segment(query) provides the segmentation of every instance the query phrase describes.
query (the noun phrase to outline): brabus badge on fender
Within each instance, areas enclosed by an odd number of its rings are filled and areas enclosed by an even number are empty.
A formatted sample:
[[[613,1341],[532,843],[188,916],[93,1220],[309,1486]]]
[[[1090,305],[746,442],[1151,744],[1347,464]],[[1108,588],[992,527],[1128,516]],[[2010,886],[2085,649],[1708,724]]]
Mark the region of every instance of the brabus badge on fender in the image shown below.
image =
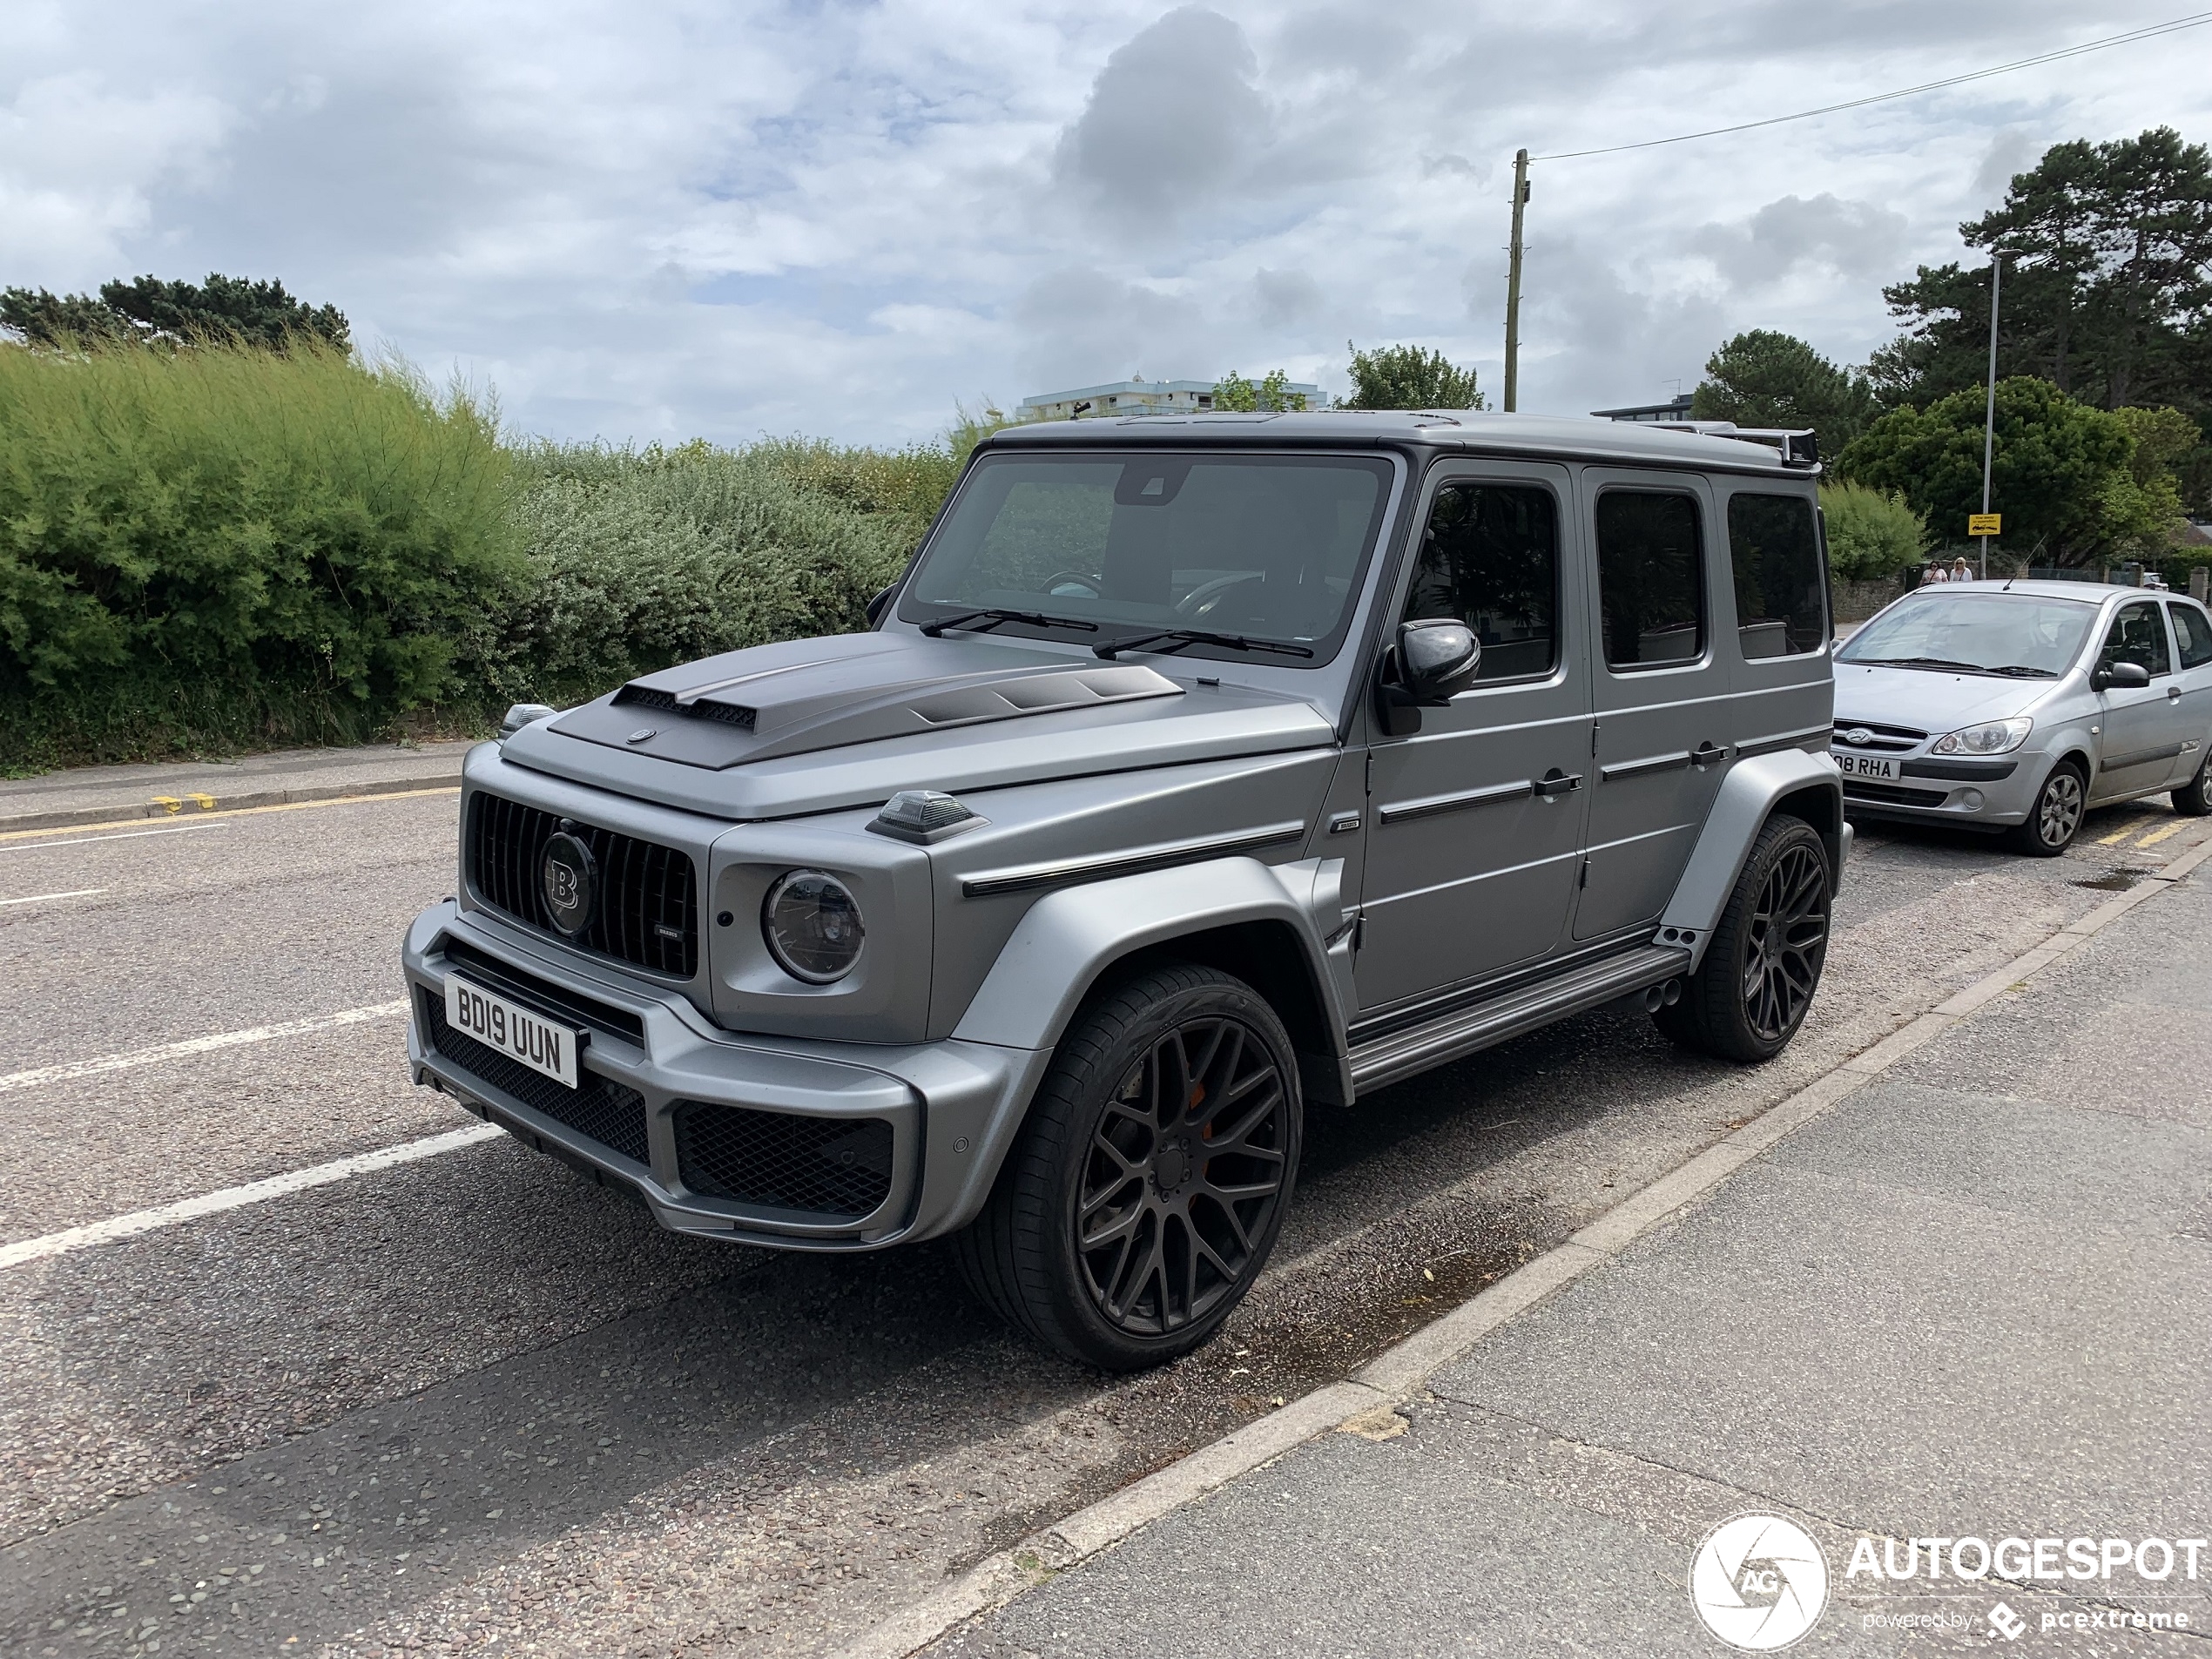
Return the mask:
[[[563,934],[572,938],[584,931],[594,917],[598,886],[596,861],[588,846],[573,834],[560,831],[548,840],[542,859],[541,882],[543,899],[554,926]]]

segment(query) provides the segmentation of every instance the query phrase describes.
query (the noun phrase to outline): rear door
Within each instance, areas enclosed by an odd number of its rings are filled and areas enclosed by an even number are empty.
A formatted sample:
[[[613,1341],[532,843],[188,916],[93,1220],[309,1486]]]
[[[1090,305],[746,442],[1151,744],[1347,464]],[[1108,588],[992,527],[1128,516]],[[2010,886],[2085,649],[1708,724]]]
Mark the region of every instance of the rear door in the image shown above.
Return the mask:
[[[2193,602],[2176,599],[2167,602],[2175,632],[2176,671],[2175,680],[2184,752],[2174,775],[2175,783],[2186,782],[2203,762],[2205,744],[2212,739],[2212,617]]]
[[[1589,658],[1595,726],[1586,862],[1572,932],[1576,941],[1589,941],[1656,921],[1675,889],[1718,789],[1733,737],[1730,698],[1734,642],[1725,653],[1715,647],[1719,629],[1733,630],[1732,604],[1722,589],[1713,499],[1703,479],[1694,474],[1590,468],[1583,476],[1595,580],[1584,613],[1595,643]]]
[[[1430,475],[1424,503],[1423,532],[1400,583],[1393,622],[1440,617],[1466,621],[1483,645],[1480,679],[1446,707],[1423,709],[1420,732],[1405,738],[1375,737],[1370,750],[1369,826],[1363,881],[1363,934],[1354,975],[1363,1012],[1418,1000],[1547,956],[1559,947],[1574,900],[1589,754],[1589,689],[1582,657],[1584,591],[1570,476],[1564,466],[1501,462],[1448,464]]]

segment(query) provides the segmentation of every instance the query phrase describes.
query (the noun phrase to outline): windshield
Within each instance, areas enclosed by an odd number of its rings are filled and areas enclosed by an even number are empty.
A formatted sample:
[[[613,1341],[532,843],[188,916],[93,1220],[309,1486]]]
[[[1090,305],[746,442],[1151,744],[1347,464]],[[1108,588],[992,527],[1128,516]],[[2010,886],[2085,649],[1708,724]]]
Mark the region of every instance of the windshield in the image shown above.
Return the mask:
[[[2075,663],[2097,611],[2094,604],[2025,595],[1937,592],[1912,597],[1857,631],[1838,655],[1841,662],[1953,671],[1969,671],[2024,678],[2058,678]]]
[[[898,614],[906,621],[1103,644],[1143,634],[1157,637],[1134,649],[1308,667],[1327,660],[1343,640],[1363,569],[1383,516],[1393,469],[1380,457],[1150,453],[986,455],[970,473],[902,596]]]

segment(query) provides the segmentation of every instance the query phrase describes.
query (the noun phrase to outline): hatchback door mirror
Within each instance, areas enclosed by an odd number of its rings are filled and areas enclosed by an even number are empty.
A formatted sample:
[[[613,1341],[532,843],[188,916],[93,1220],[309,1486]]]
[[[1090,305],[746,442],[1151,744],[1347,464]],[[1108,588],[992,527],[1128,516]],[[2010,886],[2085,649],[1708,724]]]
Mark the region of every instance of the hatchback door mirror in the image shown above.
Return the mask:
[[[1392,736],[1405,736],[1420,730],[1421,706],[1447,706],[1455,694],[1474,684],[1480,671],[1480,644],[1465,624],[1449,619],[1423,619],[1402,623],[1385,666],[1380,700],[1385,729]]]
[[[2150,685],[2150,674],[2142,664],[2126,660],[2100,665],[2093,671],[2090,681],[2092,691],[2101,691],[2114,689],[2143,688]]]

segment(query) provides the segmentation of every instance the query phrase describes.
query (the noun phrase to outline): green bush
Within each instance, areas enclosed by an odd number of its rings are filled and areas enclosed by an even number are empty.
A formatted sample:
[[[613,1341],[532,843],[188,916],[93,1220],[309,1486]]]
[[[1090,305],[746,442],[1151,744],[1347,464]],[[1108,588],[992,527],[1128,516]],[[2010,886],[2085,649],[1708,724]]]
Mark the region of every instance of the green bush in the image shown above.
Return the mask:
[[[1818,491],[1825,524],[1831,574],[1841,580],[1871,581],[1888,577],[1923,557],[1927,537],[1923,520],[1906,504],[1901,493],[1885,492],[1859,483],[1823,483]]]
[[[0,346],[0,764],[13,771],[57,759],[130,758],[202,743],[309,741],[360,734],[402,712],[466,694],[461,642],[509,604],[527,573],[511,505],[514,468],[490,409],[459,389],[437,397],[401,365],[365,367],[334,349],[300,346],[284,356],[253,350],[48,352]]]
[[[545,445],[522,452],[516,515],[531,572],[526,592],[475,645],[481,682],[496,700],[577,701],[639,673],[719,651],[790,637],[852,631],[865,625],[865,600],[896,576],[926,520],[926,485],[900,476],[924,468],[894,464],[873,471],[853,452],[792,442],[732,453],[696,442],[674,450]],[[843,456],[845,490],[821,485]],[[854,498],[891,501],[888,510],[865,510]]]

